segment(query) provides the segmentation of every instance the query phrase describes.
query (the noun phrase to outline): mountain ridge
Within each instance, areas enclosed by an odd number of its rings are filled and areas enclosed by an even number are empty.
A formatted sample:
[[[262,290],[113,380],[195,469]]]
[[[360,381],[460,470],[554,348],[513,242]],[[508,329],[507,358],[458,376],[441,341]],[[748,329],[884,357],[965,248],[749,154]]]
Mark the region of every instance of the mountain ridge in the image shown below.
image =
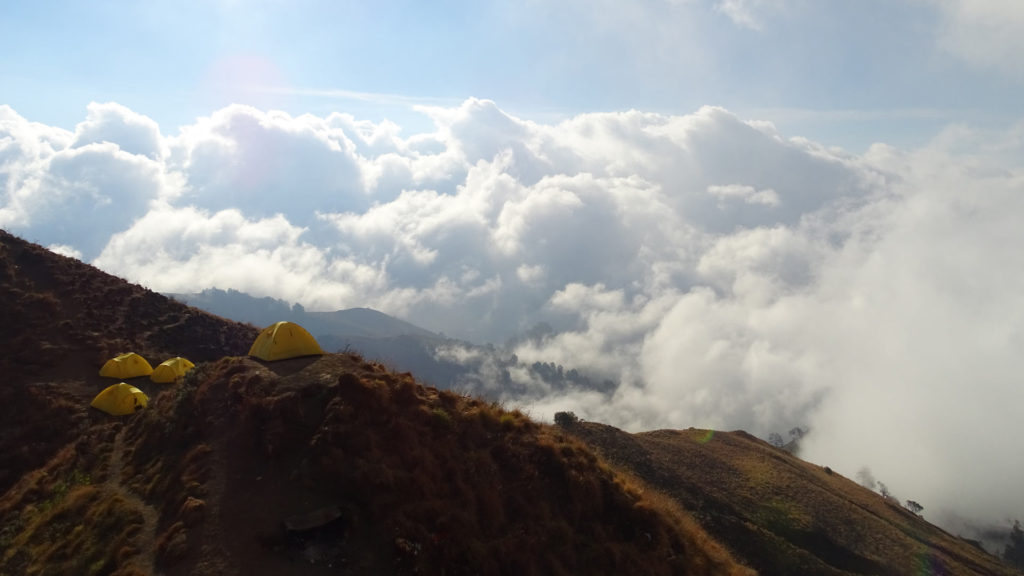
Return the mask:
[[[265,363],[244,356],[259,328],[207,314],[0,231],[0,319],[6,326],[0,396],[0,576],[28,574],[325,574],[329,573],[462,574],[752,574],[942,574],[1009,575],[1018,573],[983,551],[825,467],[803,461],[741,431],[661,430],[633,434],[562,415],[559,426],[538,423],[493,401],[421,385],[414,376],[349,353]],[[143,378],[130,381],[150,394],[150,408],[118,419],[87,407],[91,397],[109,382],[96,374],[106,357],[129,349],[153,359],[185,354],[199,366],[174,385],[155,385]]]
[[[829,468],[802,460],[743,431],[728,432],[694,429],[628,433],[606,424],[582,422],[566,426],[567,430],[611,462],[632,472],[691,512],[700,524],[739,558],[760,573],[793,576],[872,574],[912,575],[921,573],[946,574],[1017,574],[972,542],[952,535],[907,510],[897,502],[865,488]]]
[[[679,508],[657,500],[563,432],[486,400],[421,386],[410,374],[398,374],[353,354],[335,354],[266,363],[243,356],[259,328],[210,315],[4,233],[0,233],[0,316],[9,322],[5,345],[19,352],[3,358],[7,378],[1,384],[0,452],[6,455],[0,507],[0,575],[72,574],[167,575],[381,573],[408,574],[615,574],[635,569],[652,574],[749,574]],[[197,359],[197,367],[175,384],[156,385],[144,377],[128,380],[149,393],[149,407],[127,417],[112,417],[88,406],[93,395],[111,382],[97,375],[107,357],[129,349],[154,360],[179,354]]]
[[[233,289],[223,290],[213,288],[197,293],[169,293],[165,295],[174,299],[205,310],[215,315],[263,326],[282,320],[292,321],[302,325],[316,337],[328,334],[340,338],[387,338],[407,335],[430,339],[444,339],[440,335],[398,318],[367,307],[359,307],[330,311],[308,311],[298,305],[289,305],[286,301],[267,297],[259,298]]]

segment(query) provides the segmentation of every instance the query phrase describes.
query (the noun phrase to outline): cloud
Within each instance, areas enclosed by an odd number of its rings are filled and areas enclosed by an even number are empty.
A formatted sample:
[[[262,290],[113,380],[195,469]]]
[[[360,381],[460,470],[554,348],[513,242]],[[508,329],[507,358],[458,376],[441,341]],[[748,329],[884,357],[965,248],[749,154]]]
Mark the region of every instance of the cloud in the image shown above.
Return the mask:
[[[577,288],[554,295],[549,305],[562,308],[571,302],[586,324],[538,343],[523,344],[517,351],[521,358],[581,364],[616,373],[623,383],[612,397],[578,393],[544,395],[528,404],[540,409],[571,409],[590,418],[642,429],[688,425],[755,430],[762,434],[800,424],[811,427],[803,455],[851,475],[866,464],[895,492],[925,504],[932,519],[952,523],[955,516],[997,520],[1022,516],[1024,509],[1009,505],[1024,468],[1005,456],[1019,450],[1017,428],[1024,406],[1016,384],[1024,314],[1019,288],[1024,281],[1013,247],[1023,240],[1017,222],[1024,207],[1019,193],[1024,183],[1024,166],[1003,154],[1023,152],[1014,127],[1009,136],[955,131],[964,139],[986,142],[993,154],[950,154],[945,133],[928,148],[909,154],[878,145],[859,161],[876,168],[884,185],[853,202],[810,213],[797,224],[741,229],[708,242],[696,266],[693,286],[624,304],[620,295]]]
[[[708,186],[708,193],[719,198],[722,202],[720,206],[731,199],[738,199],[748,204],[759,204],[767,206],[778,206],[780,202],[778,195],[774,190],[770,189],[758,190],[750,186],[734,184],[722,186]]]
[[[999,0],[927,0],[937,6],[942,18],[942,24],[939,33],[939,41],[948,51],[971,64],[1000,71],[1018,80],[1024,80],[1024,64],[1020,57],[1024,50],[1024,4]]]
[[[561,409],[631,429],[699,426],[767,433],[808,425],[807,457],[852,476],[865,465],[894,492],[923,503],[931,519],[947,511],[976,521],[1024,513],[1006,500],[1024,479],[1024,465],[1010,460],[1024,403],[1015,386],[1024,318],[1024,265],[1017,260],[1024,181],[1024,124],[989,132],[951,125],[917,151],[876,145],[859,156],[782,134],[770,123],[746,120],[718,107],[675,116],[636,111],[584,114],[550,125],[521,120],[490,101],[471,99],[456,107],[426,109],[436,129],[404,137],[396,124],[362,121],[350,115],[298,116],[235,105],[216,111],[171,136],[120,105],[93,106],[74,133],[27,122],[8,107],[0,108],[0,221],[6,227],[158,290],[182,292],[228,287],[324,310],[368,305],[453,336],[497,343],[544,324],[511,349],[524,364],[552,363],[578,369],[593,381],[614,380],[612,388],[551,387],[525,368],[508,371],[516,392],[505,397],[541,418]],[[453,348],[447,359],[477,362],[492,377],[500,367]]]
[[[234,286],[258,296],[270,295],[288,300],[306,302],[313,308],[327,306],[334,302],[362,298],[364,294],[383,288],[381,271],[374,268],[344,261],[330,261],[327,250],[303,241],[304,229],[291,224],[281,215],[257,219],[246,218],[241,211],[232,209],[211,212],[190,206],[177,208],[158,202],[153,209],[126,231],[113,235],[104,251],[93,263],[99,267],[124,277],[145,279],[147,285],[158,291],[187,293],[208,288]]]
[[[79,259],[83,258],[81,252],[70,246],[58,244],[47,246],[47,249],[55,253],[72,258]]]
[[[8,107],[0,107],[0,135],[2,142],[0,180],[4,184],[0,207],[0,225],[44,243],[63,245],[79,251],[86,259],[96,257],[114,231],[127,228],[147,211],[151,200],[177,189],[181,185],[174,174],[168,173],[160,159],[124,151],[117,143],[106,140],[91,143],[89,135],[104,134],[116,140],[138,144],[140,139],[124,135],[138,133],[124,127],[130,124],[157,138],[159,134],[152,123],[118,105],[91,106],[89,119],[73,133],[27,121]]]
[[[163,140],[157,123],[151,119],[136,113],[125,107],[115,103],[107,103],[101,104],[93,102],[88,105],[88,115],[86,120],[76,126],[75,139],[71,147],[76,148],[95,143],[109,142],[117,145],[119,149],[130,154],[139,154],[158,161],[165,153]]]
[[[1015,378],[1024,316],[1018,289],[1024,277],[1012,247],[1021,239],[1017,219],[1024,206],[1020,193],[1024,172],[1019,163],[991,165],[978,158],[955,158],[940,147],[908,155],[876,149],[876,162],[904,166],[905,180],[893,186],[894,196],[869,207],[851,222],[855,234],[823,270],[815,295],[818,319],[844,328],[817,331],[823,346],[835,351],[827,370],[832,383],[828,398],[812,416],[812,433],[807,453],[812,459],[836,461],[849,470],[854,461],[869,462],[879,478],[909,498],[951,508],[953,502],[986,518],[1020,517],[1024,510],[1005,507],[1011,483],[1024,476],[1024,467],[998,456],[1020,449],[1012,422],[1023,414]],[[871,412],[870,427],[854,415]],[[879,447],[894,441],[902,447],[896,451]]]
[[[180,137],[172,139],[170,168],[180,172],[187,178],[182,200],[216,210],[236,208],[252,216],[267,217],[281,212],[296,222],[308,223],[316,210],[364,209],[369,204],[363,179],[361,158],[356,154],[356,147],[343,128],[332,124],[330,120],[307,116],[295,118],[280,112],[262,112],[250,107],[233,105],[182,129]]]

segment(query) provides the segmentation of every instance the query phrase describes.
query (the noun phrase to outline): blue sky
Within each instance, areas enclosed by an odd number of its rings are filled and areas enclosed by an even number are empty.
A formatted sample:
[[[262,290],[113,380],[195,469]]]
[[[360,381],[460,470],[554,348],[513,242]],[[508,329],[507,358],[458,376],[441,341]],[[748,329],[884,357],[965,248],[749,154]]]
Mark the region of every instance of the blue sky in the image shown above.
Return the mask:
[[[1000,124],[1024,114],[1021,74],[978,58],[948,42],[949,24],[961,9],[941,0],[863,0],[856,2],[793,0],[647,0],[629,3],[537,0],[472,2],[219,0],[194,2],[20,2],[6,5],[0,29],[2,100],[30,119],[70,128],[81,119],[87,102],[116,101],[157,120],[166,132],[233,102],[283,109],[294,114],[348,110],[378,120],[388,116],[410,130],[430,125],[408,107],[411,103],[456,104],[469,97],[489,98],[522,118],[544,120],[586,112],[634,109],[681,114],[708,104],[775,123],[786,132],[857,150],[874,141],[919,145],[947,123]],[[985,25],[965,31],[970,42],[985,36]]]

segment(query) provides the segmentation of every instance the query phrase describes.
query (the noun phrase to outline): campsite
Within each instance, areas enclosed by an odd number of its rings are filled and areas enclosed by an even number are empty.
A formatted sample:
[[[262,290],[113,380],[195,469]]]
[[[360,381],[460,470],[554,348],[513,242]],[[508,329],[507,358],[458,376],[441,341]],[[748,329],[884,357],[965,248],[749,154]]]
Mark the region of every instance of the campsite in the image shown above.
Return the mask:
[[[49,0],[6,2],[0,20],[0,575],[521,574],[1001,575],[1024,571],[1024,463],[1020,425],[1024,420],[1024,225],[1024,2],[1005,0],[647,0],[636,2],[461,0],[430,2]]]
[[[261,329],[210,316],[4,233],[0,238],[0,289],[9,303],[3,312],[35,335],[12,335],[21,353],[3,358],[8,384],[0,389],[5,418],[0,513],[0,573],[163,574],[443,574],[570,573],[617,574],[638,570],[650,574],[862,574],[864,570],[914,575],[922,562],[948,574],[1013,574],[998,559],[825,468],[802,461],[747,434],[694,430],[632,435],[607,426],[570,419],[552,426],[486,399],[420,385],[412,374],[395,372],[353,354],[325,352],[302,326],[274,323]],[[171,382],[155,382],[149,360],[163,359],[184,371]],[[44,350],[60,351],[61,362],[35,361]],[[54,312],[66,319],[58,331],[46,326]],[[906,551],[928,550],[920,560]]]

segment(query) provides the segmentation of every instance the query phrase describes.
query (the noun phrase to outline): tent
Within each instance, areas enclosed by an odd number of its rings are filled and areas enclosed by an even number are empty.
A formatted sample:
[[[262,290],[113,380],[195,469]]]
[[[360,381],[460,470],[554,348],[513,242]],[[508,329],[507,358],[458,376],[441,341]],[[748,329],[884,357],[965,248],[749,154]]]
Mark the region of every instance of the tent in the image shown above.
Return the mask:
[[[281,360],[296,357],[325,354],[319,345],[309,332],[297,324],[289,322],[278,322],[264,329],[258,336],[250,349],[248,355],[267,361]]]
[[[153,371],[149,378],[154,382],[163,383],[170,383],[185,375],[187,371],[195,367],[192,362],[182,357],[176,357],[165,361],[158,365]]]
[[[134,353],[126,353],[118,356],[107,361],[103,366],[99,372],[100,376],[123,379],[149,375],[154,371],[151,365],[142,357]]]
[[[108,387],[99,393],[91,402],[91,406],[113,415],[128,415],[134,413],[137,409],[148,405],[148,397],[140,390],[123,382]]]

